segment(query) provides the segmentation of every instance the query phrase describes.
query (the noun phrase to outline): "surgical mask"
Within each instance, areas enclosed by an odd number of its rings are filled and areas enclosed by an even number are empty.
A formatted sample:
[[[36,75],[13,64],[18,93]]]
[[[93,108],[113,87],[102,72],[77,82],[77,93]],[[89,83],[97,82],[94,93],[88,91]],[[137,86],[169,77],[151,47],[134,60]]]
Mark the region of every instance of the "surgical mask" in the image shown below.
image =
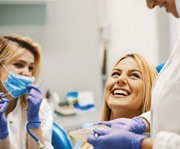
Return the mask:
[[[179,16],[180,16],[180,1],[179,0],[175,0],[176,8],[177,11]]]
[[[3,84],[3,85],[12,97],[16,98],[21,96],[22,95],[27,93],[28,91],[27,85],[28,87],[28,85],[33,83],[35,80],[35,78],[33,77],[31,77],[20,75],[15,74],[11,72],[2,64],[4,68],[8,71],[9,74],[7,80],[3,81],[1,78],[1,80]]]

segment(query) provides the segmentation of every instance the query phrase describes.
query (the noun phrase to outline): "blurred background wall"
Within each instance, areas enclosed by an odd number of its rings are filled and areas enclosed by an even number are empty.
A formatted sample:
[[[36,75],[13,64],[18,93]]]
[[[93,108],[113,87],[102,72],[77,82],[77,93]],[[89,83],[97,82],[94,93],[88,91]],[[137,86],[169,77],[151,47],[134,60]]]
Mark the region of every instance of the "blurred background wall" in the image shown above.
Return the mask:
[[[0,1],[0,34],[9,33],[13,33],[31,37],[38,42],[39,42],[42,48],[43,56],[43,67],[39,84],[43,83],[41,88],[45,91],[48,89],[57,92],[62,100],[64,99],[67,91],[92,91],[97,102],[96,103],[98,107],[98,102],[102,97],[102,89],[100,67],[100,61],[98,47],[99,40],[98,37],[98,6],[96,0],[63,0],[55,1],[57,0],[43,1],[26,1],[20,0],[8,1]]]

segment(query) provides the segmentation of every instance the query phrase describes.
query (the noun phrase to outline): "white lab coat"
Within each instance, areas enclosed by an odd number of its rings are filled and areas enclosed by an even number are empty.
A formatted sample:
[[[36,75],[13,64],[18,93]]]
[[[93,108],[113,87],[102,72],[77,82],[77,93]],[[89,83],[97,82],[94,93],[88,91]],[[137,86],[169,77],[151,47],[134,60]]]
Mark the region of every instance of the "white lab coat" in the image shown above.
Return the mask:
[[[140,115],[140,117],[141,117],[145,118],[151,125],[151,112],[149,111],[147,112],[146,112]]]
[[[26,149],[27,133],[26,129],[26,125],[27,121],[26,120],[22,120],[22,115],[20,103],[20,100],[19,100],[14,110],[10,113],[9,114],[7,118],[9,134],[11,144],[11,148],[14,149]],[[52,111],[46,100],[47,99],[43,99],[40,108],[39,115],[41,123],[41,127],[43,135],[44,141],[45,139],[45,144],[47,147],[49,149],[53,148],[51,145],[51,138],[53,122],[53,118]]]
[[[159,74],[154,84],[152,91],[152,99],[151,120],[151,136],[154,140],[153,148],[158,149],[180,149],[180,115],[179,117],[180,111],[180,39],[179,39],[170,56],[168,60],[163,68]]]

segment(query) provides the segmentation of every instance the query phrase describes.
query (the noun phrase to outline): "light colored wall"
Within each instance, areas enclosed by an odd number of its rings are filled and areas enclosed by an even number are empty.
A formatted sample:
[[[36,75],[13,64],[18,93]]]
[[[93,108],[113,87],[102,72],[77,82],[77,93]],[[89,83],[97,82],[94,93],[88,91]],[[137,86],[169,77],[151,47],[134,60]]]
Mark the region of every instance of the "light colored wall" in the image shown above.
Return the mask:
[[[27,4],[26,2],[22,3],[15,3],[17,2],[9,3],[0,3],[0,33],[15,33],[31,37],[38,41],[42,47],[43,57],[43,66],[41,78],[39,84],[44,80],[41,88],[45,91],[47,89],[58,92],[61,98],[64,99],[66,91],[76,91],[74,90],[82,91],[86,90],[93,91],[96,102],[99,106],[98,102],[102,97],[102,91],[100,69],[99,59],[98,42],[98,35],[97,0],[61,0],[59,1],[53,1],[41,2],[38,4]]]
[[[145,0],[104,0],[104,3],[101,8],[101,23],[102,22],[108,26],[109,32],[108,60],[108,71],[111,71],[112,67],[119,58],[125,54],[130,53],[136,52],[141,54],[147,59],[155,66],[167,60],[169,53],[169,30],[168,19],[167,15],[163,13],[157,8],[151,10],[147,8]],[[102,15],[104,8],[106,11],[105,16]],[[100,0],[101,4],[103,2]]]

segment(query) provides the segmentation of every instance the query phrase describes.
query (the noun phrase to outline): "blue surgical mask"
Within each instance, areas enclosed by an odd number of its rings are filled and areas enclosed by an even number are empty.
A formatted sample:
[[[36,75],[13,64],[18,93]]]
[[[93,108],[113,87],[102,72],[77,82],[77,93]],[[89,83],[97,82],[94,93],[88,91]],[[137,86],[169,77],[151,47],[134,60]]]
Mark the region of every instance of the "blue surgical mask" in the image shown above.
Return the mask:
[[[27,85],[28,87],[28,85],[33,83],[35,80],[35,78],[33,77],[31,77],[20,75],[15,74],[11,72],[2,64],[4,67],[9,73],[7,80],[4,81],[1,79],[4,86],[9,93],[12,97],[17,98],[24,94],[26,94],[28,91]]]

